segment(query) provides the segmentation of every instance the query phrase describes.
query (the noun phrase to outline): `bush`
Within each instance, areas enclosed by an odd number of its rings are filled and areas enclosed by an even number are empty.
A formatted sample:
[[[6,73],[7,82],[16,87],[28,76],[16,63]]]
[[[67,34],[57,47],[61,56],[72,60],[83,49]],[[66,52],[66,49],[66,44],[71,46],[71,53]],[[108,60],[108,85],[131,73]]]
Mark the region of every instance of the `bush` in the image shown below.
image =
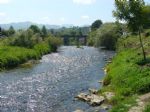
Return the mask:
[[[88,38],[87,45],[90,46],[96,46],[96,37],[97,31],[93,31],[89,33]]]
[[[49,37],[44,41],[48,42],[48,43],[51,47],[52,52],[56,52],[58,46],[59,46],[63,43],[61,39],[59,38],[53,37]]]
[[[150,29],[149,29],[145,31],[144,34],[145,37],[149,37],[150,35]]]
[[[14,40],[10,42],[10,45],[15,46],[17,46],[29,48],[33,48],[33,46],[43,41],[42,38],[41,36],[40,38],[40,34],[36,33],[34,34],[32,30],[29,30],[20,32],[19,33],[15,35]]]
[[[51,46],[47,43],[49,42],[44,42],[40,43],[34,46],[34,50],[41,56],[45,54],[50,53],[52,51],[51,48]]]

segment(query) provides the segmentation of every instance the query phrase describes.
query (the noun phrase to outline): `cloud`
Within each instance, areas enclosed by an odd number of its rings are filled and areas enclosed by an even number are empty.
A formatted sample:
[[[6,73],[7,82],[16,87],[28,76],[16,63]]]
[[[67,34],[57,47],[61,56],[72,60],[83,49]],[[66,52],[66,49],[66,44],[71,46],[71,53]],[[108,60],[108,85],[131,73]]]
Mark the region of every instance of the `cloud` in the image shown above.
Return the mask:
[[[84,5],[88,5],[92,4],[96,2],[96,0],[73,0],[73,3],[78,4]]]
[[[10,3],[10,0],[0,0],[0,4],[6,4]]]
[[[90,17],[86,15],[81,16],[82,19],[89,19]]]

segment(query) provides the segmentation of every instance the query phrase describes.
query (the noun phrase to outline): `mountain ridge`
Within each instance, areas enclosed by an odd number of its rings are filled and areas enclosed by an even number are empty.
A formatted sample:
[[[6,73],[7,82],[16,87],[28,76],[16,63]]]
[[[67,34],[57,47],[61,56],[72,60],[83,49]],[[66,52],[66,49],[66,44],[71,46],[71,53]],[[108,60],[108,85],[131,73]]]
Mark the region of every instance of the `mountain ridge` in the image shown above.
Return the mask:
[[[3,29],[9,29],[11,25],[12,26],[14,26],[12,27],[16,30],[22,29],[26,29],[30,27],[32,25],[36,25],[40,28],[42,28],[42,26],[46,26],[47,29],[58,29],[64,27],[69,28],[74,26],[70,24],[60,25],[56,25],[44,24],[40,24],[28,21],[24,22],[14,22],[10,23],[6,24],[8,23],[4,24],[0,24],[0,27]]]

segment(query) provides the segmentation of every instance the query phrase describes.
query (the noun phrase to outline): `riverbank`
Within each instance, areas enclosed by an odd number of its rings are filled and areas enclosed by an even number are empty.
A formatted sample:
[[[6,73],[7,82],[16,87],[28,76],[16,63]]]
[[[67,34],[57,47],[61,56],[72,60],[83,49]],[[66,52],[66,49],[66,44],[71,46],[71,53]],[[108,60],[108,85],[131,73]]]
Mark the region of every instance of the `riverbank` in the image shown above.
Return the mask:
[[[28,29],[16,30],[12,29],[14,28],[12,26],[10,31],[10,29],[8,30],[2,29],[3,32],[0,32],[1,33],[0,44],[0,71],[5,69],[9,69],[14,68],[20,65],[21,64],[28,62],[30,60],[36,60],[41,59],[43,55],[53,52],[56,52],[58,46],[62,45],[63,42],[62,39],[54,36],[48,31],[44,25],[42,28],[40,28],[35,25],[31,25]],[[28,64],[25,65],[29,65],[29,62]]]
[[[41,59],[42,56],[49,53],[54,52],[56,52],[57,49],[55,47],[55,49],[47,42],[42,41],[44,42],[37,44],[32,48],[31,49],[22,47],[10,46],[0,46],[0,70],[9,69],[16,67],[20,65],[29,61],[30,60],[37,60]]]
[[[103,87],[100,91],[99,94],[101,94],[108,91],[111,91],[115,93],[115,97],[112,98],[109,102],[113,107],[110,112],[128,112],[133,106],[138,105],[136,101],[138,98],[138,96],[145,94],[149,92],[150,92],[150,60],[149,62],[150,54],[149,49],[150,41],[149,37],[143,38],[145,44],[144,45],[144,46],[146,50],[147,57],[147,61],[142,61],[143,55],[142,57],[141,49],[139,49],[139,41],[137,36],[131,36],[129,37],[120,39],[118,42],[118,48],[117,55],[113,58],[112,63],[108,64],[106,67],[107,74],[106,75],[103,82]]]

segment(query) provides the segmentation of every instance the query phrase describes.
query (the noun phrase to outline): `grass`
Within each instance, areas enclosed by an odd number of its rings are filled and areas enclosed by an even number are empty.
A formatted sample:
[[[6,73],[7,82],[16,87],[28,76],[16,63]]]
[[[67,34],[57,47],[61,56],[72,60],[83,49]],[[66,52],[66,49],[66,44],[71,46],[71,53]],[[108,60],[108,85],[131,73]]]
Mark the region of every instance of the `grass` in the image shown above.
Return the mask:
[[[150,104],[148,105],[147,106],[144,111],[145,112],[150,112]]]
[[[114,105],[111,111],[112,112],[127,112],[129,108],[130,108],[135,105],[136,105],[135,98],[136,100],[136,96],[129,97],[117,96],[115,97],[111,100],[111,104]]]
[[[143,38],[145,44],[144,45],[145,49],[146,47],[147,56],[148,60],[145,62],[142,61],[143,57],[141,51],[138,39],[136,36],[125,38],[120,39],[118,46],[118,52],[116,56],[114,58],[111,64],[110,64],[106,67],[108,71],[108,73],[105,78],[104,81],[104,87],[102,91],[114,91],[116,95],[113,100],[109,102],[113,105],[111,112],[127,112],[130,107],[134,105],[135,105],[135,100],[137,95],[143,94],[149,92],[150,92],[150,66],[147,66],[150,64],[149,57],[150,59],[149,52],[149,45],[150,39],[149,37],[145,38]],[[150,112],[150,111],[146,111],[146,112]]]
[[[0,67],[1,69],[13,67],[18,66],[18,65],[23,63],[27,61],[27,60],[34,59],[38,59],[39,57],[36,52],[35,50],[18,47],[6,46],[1,46],[0,49]]]
[[[35,60],[39,59],[44,55],[52,52],[56,52],[57,51],[57,47],[61,45],[62,44],[62,40],[59,38],[50,36],[41,41],[34,44],[33,43],[33,47],[25,46],[18,46],[18,44],[13,45],[9,43],[15,42],[14,41],[15,37],[9,37],[0,39],[0,70],[11,68],[13,68],[21,64],[23,64],[30,60]],[[26,44],[31,42],[32,44],[32,38],[29,42],[28,40]],[[25,64],[28,65],[29,65],[29,63]]]
[[[9,68],[12,68],[24,63],[28,61],[29,60],[36,60],[41,58],[42,56],[42,55],[52,52],[51,50],[51,46],[46,42],[42,42],[42,43],[35,45],[33,49],[23,48],[24,47],[8,46],[0,46],[0,68],[1,70]]]
[[[34,49],[38,54],[39,55],[41,56],[45,54],[50,53],[52,52],[52,48],[48,43],[44,42],[41,43],[34,46]]]

